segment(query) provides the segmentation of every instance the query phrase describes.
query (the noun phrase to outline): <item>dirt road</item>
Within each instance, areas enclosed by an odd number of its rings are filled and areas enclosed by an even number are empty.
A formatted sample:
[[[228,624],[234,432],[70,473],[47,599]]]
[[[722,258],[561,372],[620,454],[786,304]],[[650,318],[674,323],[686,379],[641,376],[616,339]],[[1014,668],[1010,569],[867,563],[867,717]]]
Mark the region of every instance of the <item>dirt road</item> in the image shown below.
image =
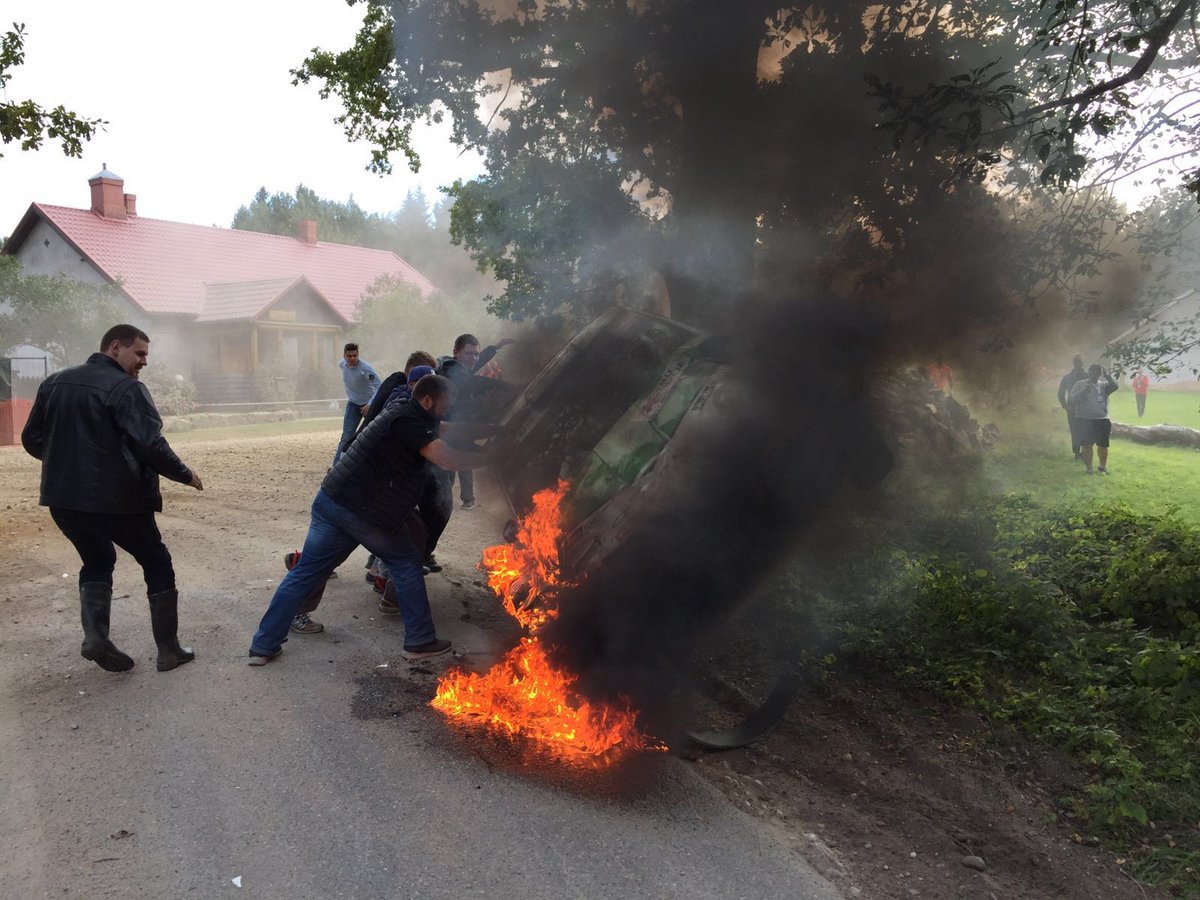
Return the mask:
[[[181,639],[197,648],[197,661],[174,672],[157,674],[141,575],[126,556],[118,563],[112,634],[138,664],[130,674],[108,674],[80,657],[75,554],[37,503],[38,464],[16,448],[0,448],[0,783],[3,897],[268,898],[497,897],[838,897],[776,829],[740,811],[688,762],[663,754],[641,757],[606,773],[563,772],[506,756],[503,748],[456,734],[427,704],[444,662],[412,666],[399,660],[403,626],[377,613],[376,596],[364,582],[361,549],[341,569],[316,617],[327,625],[322,635],[292,637],[282,658],[261,669],[245,666],[248,640],[282,572],[281,552],[302,542],[309,504],[330,457],[331,433],[188,443],[178,449],[206,482],[203,494],[166,482],[162,531],[175,559],[181,593]],[[488,652],[513,636],[473,567],[481,547],[497,541],[507,511],[485,476],[475,511],[456,511],[439,554],[447,568],[428,580],[438,629],[462,651]]]

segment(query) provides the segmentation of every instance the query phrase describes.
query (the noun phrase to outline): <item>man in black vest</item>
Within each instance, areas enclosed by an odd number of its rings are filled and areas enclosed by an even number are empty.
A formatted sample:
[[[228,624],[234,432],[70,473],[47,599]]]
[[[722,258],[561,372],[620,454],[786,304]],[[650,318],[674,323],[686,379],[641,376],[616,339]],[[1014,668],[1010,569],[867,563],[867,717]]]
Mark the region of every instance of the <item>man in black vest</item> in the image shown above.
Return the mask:
[[[155,513],[162,510],[159,475],[202,490],[202,480],[177,457],[161,433],[162,421],[137,373],[147,364],[149,337],[133,325],[121,324],[109,329],[102,339],[100,352],[92,354],[85,364],[53,374],[41,385],[21,438],[26,451],[42,462],[40,502],[81,556],[79,587],[84,640],[80,654],[110,672],[128,671],[135,661],[115,646],[108,635],[116,545],[129,552],[142,567],[147,587],[159,671],[168,671],[194,659],[192,650],[177,643],[178,598],[172,561],[155,522]]]
[[[431,373],[416,383],[410,399],[391,403],[356,436],[326,476],[314,500],[309,530],[299,560],[279,585],[251,643],[248,664],[260,666],[279,655],[296,612],[318,584],[361,544],[389,567],[405,629],[404,658],[417,659],[442,655],[450,650],[450,641],[437,639],[422,572],[423,542],[413,534],[418,516],[410,518],[426,486],[430,464],[453,470],[473,469],[488,462],[485,453],[452,447],[441,437],[444,431],[460,432],[469,426],[441,422],[453,404],[456,388],[448,379]]]

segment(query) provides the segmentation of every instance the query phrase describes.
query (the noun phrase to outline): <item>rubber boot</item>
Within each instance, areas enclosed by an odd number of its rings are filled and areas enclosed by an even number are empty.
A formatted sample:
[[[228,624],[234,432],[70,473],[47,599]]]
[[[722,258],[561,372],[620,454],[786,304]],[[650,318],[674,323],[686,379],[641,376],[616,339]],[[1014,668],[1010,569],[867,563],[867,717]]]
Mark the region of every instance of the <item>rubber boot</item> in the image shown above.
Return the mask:
[[[177,640],[178,618],[178,591],[173,589],[148,595],[153,635],[158,649],[157,670],[161,672],[171,670],[194,659],[195,655],[191,647],[182,647]]]
[[[80,595],[81,619],[85,638],[81,648],[81,656],[96,663],[106,671],[123,672],[132,669],[135,663],[133,659],[119,650],[109,639],[109,630],[112,589],[110,584],[91,582],[81,584],[79,589]]]

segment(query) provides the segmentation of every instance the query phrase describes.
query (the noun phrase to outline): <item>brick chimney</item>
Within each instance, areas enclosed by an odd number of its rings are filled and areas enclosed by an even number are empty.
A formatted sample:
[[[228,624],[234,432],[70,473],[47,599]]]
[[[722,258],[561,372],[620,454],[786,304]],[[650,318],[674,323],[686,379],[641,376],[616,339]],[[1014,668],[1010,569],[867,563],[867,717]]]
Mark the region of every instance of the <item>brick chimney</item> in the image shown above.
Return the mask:
[[[103,170],[88,180],[91,190],[91,210],[105,218],[125,220],[128,214],[123,187],[123,179],[108,170],[105,162]]]
[[[306,244],[313,245],[317,244],[317,224],[315,220],[305,219],[298,222],[298,238]]]
[[[137,215],[136,210],[136,195],[126,193],[123,195],[125,208],[127,216],[134,217]]]

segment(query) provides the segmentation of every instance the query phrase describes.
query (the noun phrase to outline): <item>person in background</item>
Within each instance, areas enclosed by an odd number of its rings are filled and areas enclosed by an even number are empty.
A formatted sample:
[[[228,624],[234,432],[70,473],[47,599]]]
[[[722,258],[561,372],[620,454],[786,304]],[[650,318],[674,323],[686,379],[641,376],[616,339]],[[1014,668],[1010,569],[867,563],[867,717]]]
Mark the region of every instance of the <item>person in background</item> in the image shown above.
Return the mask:
[[[1069,401],[1070,394],[1076,384],[1088,378],[1088,373],[1084,370],[1082,356],[1077,354],[1072,358],[1072,369],[1061,378],[1057,396],[1061,407],[1066,411],[1073,455],[1076,460],[1082,460],[1082,450],[1077,428],[1076,418]]]
[[[109,329],[85,364],[54,373],[42,383],[22,434],[23,448],[42,463],[40,504],[49,507],[53,521],[76,549],[83,563],[78,576],[83,639],[80,655],[110,672],[126,672],[134,666],[134,660],[117,648],[108,636],[117,545],[130,554],[141,567],[147,588],[153,636],[158,649],[157,671],[169,671],[194,659],[194,651],[177,643],[178,597],[172,560],[156,524],[155,513],[162,510],[159,475],[202,491],[202,479],[181,461],[162,435],[162,421],[147,389],[139,380],[139,371],[147,364],[150,338],[134,325],[120,324]]]
[[[379,386],[363,418],[360,429],[378,415],[390,400],[410,396],[409,383],[420,379],[410,377],[415,367],[428,367],[431,373],[436,367],[436,360],[429,352],[418,350],[410,354],[402,370],[390,374]]]
[[[379,386],[378,375],[370,364],[360,358],[358,345],[354,343],[345,343],[343,357],[339,364],[347,397],[342,432],[334,458],[336,463],[342,447],[356,431],[362,418],[367,412]]]
[[[1111,423],[1108,412],[1108,397],[1118,389],[1117,382],[1096,363],[1088,367],[1087,378],[1074,384],[1069,395],[1068,402],[1074,414],[1087,475],[1093,474],[1092,462],[1094,445],[1098,455],[1098,466],[1096,470],[1099,474],[1108,475],[1107,459],[1111,432]]]
[[[455,339],[452,357],[441,359],[436,373],[446,377],[456,384],[460,395],[453,418],[462,421],[479,421],[482,411],[481,404],[485,394],[501,386],[495,380],[476,375],[477,371],[489,363],[499,350],[512,343],[513,339],[504,339],[481,352],[479,340],[472,334],[461,334]],[[467,511],[474,508],[475,500],[473,472],[463,470],[459,475],[461,508]],[[455,478],[455,472],[442,472],[441,475],[448,489],[452,489]]]
[[[1144,372],[1140,371],[1135,372],[1131,380],[1131,385],[1134,391],[1138,418],[1142,418],[1144,415],[1149,385],[1149,378]]]

